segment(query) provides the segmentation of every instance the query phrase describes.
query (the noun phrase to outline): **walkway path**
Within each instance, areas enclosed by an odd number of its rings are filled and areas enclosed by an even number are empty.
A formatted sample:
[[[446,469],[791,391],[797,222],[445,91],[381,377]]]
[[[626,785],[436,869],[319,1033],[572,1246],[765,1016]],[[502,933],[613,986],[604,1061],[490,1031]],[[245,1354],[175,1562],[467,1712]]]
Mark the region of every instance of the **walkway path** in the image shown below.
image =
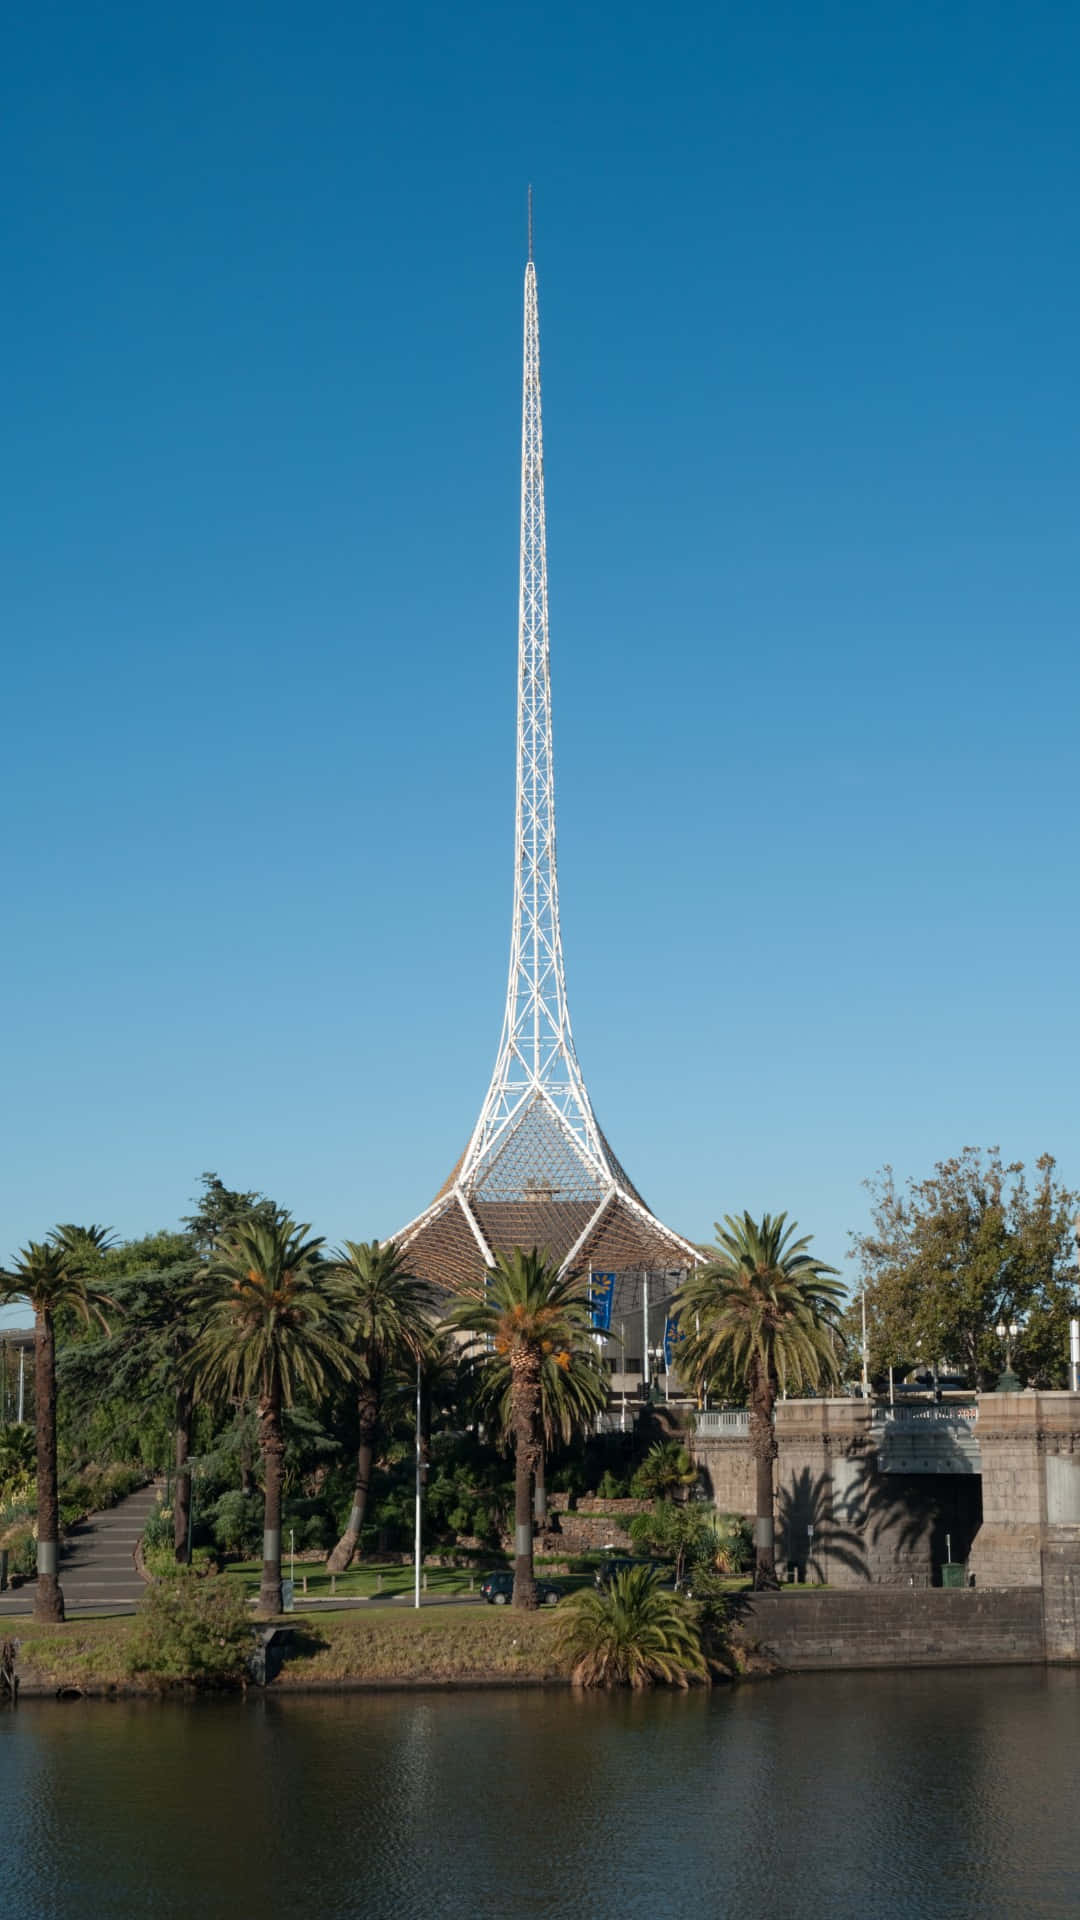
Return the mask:
[[[132,1612],[146,1588],[135,1569],[133,1553],[158,1492],[149,1485],[105,1512],[94,1515],[70,1533],[61,1557],[60,1578],[67,1613]],[[12,1592],[0,1593],[0,1616],[29,1614],[33,1611],[34,1587],[32,1582]]]

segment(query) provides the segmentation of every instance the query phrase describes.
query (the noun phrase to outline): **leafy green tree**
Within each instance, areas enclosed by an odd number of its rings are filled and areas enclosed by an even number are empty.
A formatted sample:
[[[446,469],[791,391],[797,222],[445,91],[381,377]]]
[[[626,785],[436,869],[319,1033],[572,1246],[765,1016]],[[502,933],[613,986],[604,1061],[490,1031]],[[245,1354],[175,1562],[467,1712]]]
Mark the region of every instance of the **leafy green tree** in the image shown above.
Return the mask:
[[[759,1223],[748,1213],[717,1223],[714,1257],[692,1273],[673,1303],[687,1335],[680,1349],[679,1370],[700,1391],[744,1391],[748,1401],[750,1441],[756,1467],[755,1586],[776,1587],[773,1467],[777,1450],[773,1419],[778,1392],[814,1388],[834,1380],[838,1371],[836,1344],[843,1289],[834,1269],[809,1255],[810,1236],[796,1239],[797,1226],[788,1227],[786,1214],[765,1215]]]
[[[348,1315],[353,1305],[348,1287],[319,1260],[322,1238],[306,1238],[310,1229],[277,1212],[272,1220],[253,1220],[229,1230],[218,1241],[207,1272],[202,1306],[203,1326],[185,1362],[196,1390],[257,1404],[258,1440],[264,1475],[263,1563],[259,1602],[264,1613],[281,1612],[282,1495],[284,1444],[282,1414],[302,1393],[317,1398],[355,1373],[355,1361],[347,1341]]]
[[[558,1650],[570,1661],[572,1682],[577,1686],[607,1688],[627,1686],[640,1690],[660,1682],[686,1689],[692,1680],[708,1683],[708,1668],[695,1616],[688,1604],[677,1594],[659,1584],[652,1570],[644,1566],[619,1573],[604,1589],[583,1589],[560,1604],[557,1631]]]
[[[586,1352],[592,1340],[588,1294],[579,1274],[560,1274],[558,1266],[535,1248],[528,1253],[517,1247],[509,1254],[498,1254],[481,1297],[460,1299],[448,1315],[448,1326],[469,1336],[469,1358],[508,1368],[511,1415],[515,1453],[515,1571],[513,1605],[530,1610],[536,1607],[531,1500],[532,1482],[542,1446],[541,1419],[544,1365],[548,1357],[563,1371],[569,1371],[574,1353]]]
[[[70,1231],[62,1228],[54,1243],[31,1242],[22,1249],[9,1270],[0,1271],[0,1301],[27,1298],[33,1310],[35,1333],[35,1403],[37,1511],[37,1576],[33,1617],[45,1621],[62,1621],[66,1615],[59,1577],[59,1519],[56,1402],[56,1322],[65,1313],[106,1326],[105,1313],[114,1304],[87,1276],[87,1266],[96,1263],[97,1251],[64,1236]]]
[[[411,1378],[432,1337],[434,1296],[430,1287],[412,1275],[394,1242],[347,1243],[334,1254],[334,1270],[346,1281],[353,1304],[349,1332],[359,1374],[357,1467],[352,1503],[346,1528],[326,1562],[331,1573],[345,1571],[354,1557],[365,1517],[386,1389],[394,1374],[407,1369]]]
[[[892,1169],[887,1166],[866,1183],[873,1203],[870,1229],[852,1237],[866,1299],[870,1366],[875,1373],[889,1366],[942,1365],[963,1371],[974,1385],[992,1383],[1004,1359],[995,1329],[1001,1320],[1021,1325],[1013,1359],[1032,1383],[1058,1387],[1066,1382],[1068,1319],[1076,1310],[1077,1283],[1072,1224],[1080,1197],[1058,1181],[1053,1156],[1040,1156],[1031,1185],[1021,1162],[1003,1164],[999,1149],[969,1148],[937,1164],[929,1177],[898,1187]],[[858,1337],[862,1302],[857,1296],[848,1314],[849,1336]]]
[[[59,1357],[59,1375],[71,1415],[77,1416],[81,1432],[122,1455],[137,1452],[157,1466],[172,1428],[176,1470],[173,1506],[174,1549],[177,1562],[186,1562],[190,1492],[190,1458],[195,1408],[192,1388],[182,1364],[198,1329],[196,1280],[204,1268],[189,1234],[158,1232],[113,1248],[104,1257],[102,1274],[120,1314],[107,1337],[65,1345]]]
[[[685,1581],[688,1566],[706,1553],[712,1517],[710,1509],[699,1503],[677,1503],[669,1499],[658,1499],[649,1511],[631,1516],[629,1532],[636,1546],[643,1548],[654,1557],[671,1563],[676,1582],[680,1585]]]

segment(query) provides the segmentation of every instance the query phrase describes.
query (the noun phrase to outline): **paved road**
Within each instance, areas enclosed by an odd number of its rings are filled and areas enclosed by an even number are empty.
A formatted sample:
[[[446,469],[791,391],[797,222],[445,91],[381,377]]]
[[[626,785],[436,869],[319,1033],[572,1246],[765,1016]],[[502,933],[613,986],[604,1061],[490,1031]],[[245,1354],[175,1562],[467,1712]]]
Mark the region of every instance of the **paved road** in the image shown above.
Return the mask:
[[[131,1612],[146,1589],[134,1566],[133,1552],[157,1496],[155,1487],[147,1487],[132,1495],[107,1512],[95,1515],[72,1531],[61,1555],[60,1578],[68,1614]],[[0,1617],[29,1614],[33,1611],[34,1583],[0,1595]]]

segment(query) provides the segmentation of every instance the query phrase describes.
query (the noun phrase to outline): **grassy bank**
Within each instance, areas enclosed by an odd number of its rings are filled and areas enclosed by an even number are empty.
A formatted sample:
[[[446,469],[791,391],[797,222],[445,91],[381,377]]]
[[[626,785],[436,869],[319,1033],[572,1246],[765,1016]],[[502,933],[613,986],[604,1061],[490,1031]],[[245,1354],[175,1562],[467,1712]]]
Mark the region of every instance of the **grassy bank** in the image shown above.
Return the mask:
[[[486,1607],[445,1609],[295,1614],[284,1623],[294,1629],[294,1653],[273,1685],[276,1691],[296,1690],[306,1685],[325,1686],[391,1683],[528,1682],[566,1677],[552,1649],[556,1618],[550,1612],[525,1615]],[[68,1622],[61,1626],[46,1626],[27,1621],[11,1622],[10,1632],[20,1643],[19,1669],[24,1691],[76,1688],[89,1693],[129,1690],[157,1692],[155,1684],[132,1675],[127,1651],[135,1622],[131,1616]]]

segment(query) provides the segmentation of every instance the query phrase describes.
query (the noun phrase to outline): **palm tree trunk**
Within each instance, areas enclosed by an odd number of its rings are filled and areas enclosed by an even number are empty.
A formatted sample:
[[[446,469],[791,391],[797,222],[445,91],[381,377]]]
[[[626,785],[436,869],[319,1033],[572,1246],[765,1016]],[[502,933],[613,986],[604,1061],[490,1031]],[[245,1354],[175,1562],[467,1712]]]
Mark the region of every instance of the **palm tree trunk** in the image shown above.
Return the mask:
[[[174,1559],[179,1564],[186,1564],[188,1560],[188,1537],[192,1487],[191,1474],[187,1464],[190,1455],[193,1396],[189,1387],[182,1385],[177,1390],[175,1398],[175,1484],[173,1508],[174,1528]]]
[[[545,1471],[546,1464],[544,1447],[542,1437],[538,1437],[535,1443],[536,1455],[533,1502],[535,1523],[538,1529],[545,1529],[548,1519]]]
[[[775,1384],[764,1371],[755,1366],[749,1385],[749,1434],[756,1472],[755,1564],[754,1589],[774,1589],[779,1585],[776,1573],[773,1467],[777,1448],[772,1416],[775,1397]]]
[[[518,1609],[535,1610],[537,1603],[533,1558],[532,1479],[536,1463],[536,1435],[540,1404],[539,1366],[531,1364],[531,1356],[511,1357],[515,1449],[515,1517],[513,1605]]]
[[[281,1419],[281,1386],[276,1371],[259,1401],[258,1418],[258,1436],[264,1471],[264,1529],[262,1573],[259,1596],[259,1611],[264,1614],[280,1614],[282,1610],[281,1533],[283,1467],[284,1444]]]
[[[335,1574],[345,1571],[351,1563],[356,1552],[366,1513],[376,1446],[380,1408],[381,1379],[375,1374],[364,1383],[358,1398],[358,1424],[359,1436],[356,1473],[352,1505],[345,1530],[327,1560],[327,1570]]]
[[[64,1599],[58,1576],[59,1552],[59,1514],[56,1428],[55,1341],[52,1314],[45,1308],[38,1308],[35,1315],[35,1383],[37,1482],[37,1577],[34,1606],[34,1619],[61,1623],[65,1618]]]

